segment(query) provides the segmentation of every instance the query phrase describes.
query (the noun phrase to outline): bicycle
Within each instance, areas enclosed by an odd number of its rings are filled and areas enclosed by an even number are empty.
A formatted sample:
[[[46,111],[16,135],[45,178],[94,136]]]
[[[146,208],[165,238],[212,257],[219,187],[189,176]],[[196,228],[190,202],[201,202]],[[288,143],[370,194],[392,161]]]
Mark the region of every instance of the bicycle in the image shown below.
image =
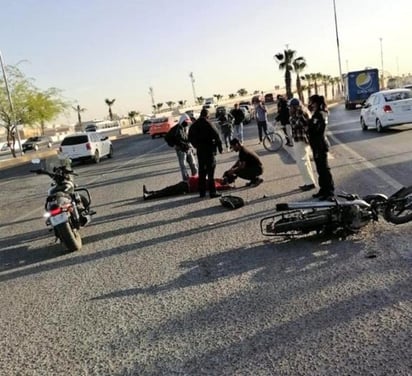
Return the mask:
[[[268,126],[268,131],[264,137],[263,140],[263,145],[266,150],[270,152],[276,152],[281,148],[282,148],[284,141],[282,136],[280,132],[279,131],[279,126],[275,123]]]

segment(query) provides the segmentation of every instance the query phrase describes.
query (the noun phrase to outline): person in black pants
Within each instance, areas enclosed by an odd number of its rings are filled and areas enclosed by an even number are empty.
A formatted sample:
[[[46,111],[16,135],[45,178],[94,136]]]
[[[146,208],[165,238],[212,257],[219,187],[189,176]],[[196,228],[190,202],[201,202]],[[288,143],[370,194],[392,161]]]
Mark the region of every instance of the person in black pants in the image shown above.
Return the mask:
[[[320,189],[318,193],[314,194],[313,197],[322,200],[329,200],[333,199],[334,193],[334,183],[328,162],[328,158],[329,144],[325,136],[326,120],[327,114],[326,105],[323,98],[316,94],[309,97],[309,108],[312,112],[312,116],[308,123],[308,134],[309,142],[312,152],[318,175],[318,181]]]
[[[215,126],[210,123],[208,119],[209,114],[207,109],[202,109],[200,116],[190,127],[188,137],[190,143],[196,148],[197,152],[199,176],[199,197],[205,197],[206,193],[206,176],[207,178],[210,198],[220,197],[220,194],[216,192],[216,188],[214,182],[214,176],[216,165],[216,158],[215,158],[217,150],[221,153],[223,152],[222,143],[220,139],[219,134]]]

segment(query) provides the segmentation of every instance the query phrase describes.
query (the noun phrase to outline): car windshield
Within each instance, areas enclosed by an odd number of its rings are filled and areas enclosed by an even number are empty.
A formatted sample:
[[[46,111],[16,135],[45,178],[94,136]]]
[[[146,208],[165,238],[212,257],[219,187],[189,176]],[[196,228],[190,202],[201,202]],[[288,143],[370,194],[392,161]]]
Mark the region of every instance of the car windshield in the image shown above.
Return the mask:
[[[88,142],[88,136],[86,135],[80,135],[78,136],[68,137],[63,140],[61,144],[63,146],[74,145],[86,143]]]
[[[404,90],[406,91],[401,91],[388,93],[384,94],[384,97],[386,102],[390,102],[399,100],[408,99],[412,98],[412,91],[408,90]]]
[[[162,118],[160,118],[152,119],[151,122],[156,124],[157,123],[163,123],[168,121],[168,118],[164,117]]]

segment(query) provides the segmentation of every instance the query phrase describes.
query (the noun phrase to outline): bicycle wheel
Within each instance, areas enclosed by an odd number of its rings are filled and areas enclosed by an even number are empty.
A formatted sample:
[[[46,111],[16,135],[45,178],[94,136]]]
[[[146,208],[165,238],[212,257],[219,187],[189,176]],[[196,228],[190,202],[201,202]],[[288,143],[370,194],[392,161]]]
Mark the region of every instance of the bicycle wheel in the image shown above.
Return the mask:
[[[394,224],[403,224],[412,221],[412,186],[404,189],[402,193],[399,196],[392,200],[390,197],[389,201],[390,201],[384,212],[384,218],[388,221]]]
[[[283,145],[283,138],[277,133],[268,133],[263,139],[263,145],[266,150],[270,152],[277,152]]]

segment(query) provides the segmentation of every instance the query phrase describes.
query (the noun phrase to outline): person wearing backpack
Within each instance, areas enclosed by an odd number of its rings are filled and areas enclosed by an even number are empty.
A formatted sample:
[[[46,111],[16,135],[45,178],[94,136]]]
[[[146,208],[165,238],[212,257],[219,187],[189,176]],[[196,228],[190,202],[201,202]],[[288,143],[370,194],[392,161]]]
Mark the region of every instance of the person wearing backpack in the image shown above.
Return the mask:
[[[180,168],[183,181],[187,181],[189,179],[189,175],[188,170],[186,166],[186,161],[189,166],[191,172],[191,176],[195,176],[198,174],[198,170],[192,147],[188,139],[188,131],[187,133],[188,125],[192,123],[190,117],[186,114],[182,114],[179,119],[178,124],[174,127],[172,129],[176,127],[174,131],[174,145],[179,163]]]

